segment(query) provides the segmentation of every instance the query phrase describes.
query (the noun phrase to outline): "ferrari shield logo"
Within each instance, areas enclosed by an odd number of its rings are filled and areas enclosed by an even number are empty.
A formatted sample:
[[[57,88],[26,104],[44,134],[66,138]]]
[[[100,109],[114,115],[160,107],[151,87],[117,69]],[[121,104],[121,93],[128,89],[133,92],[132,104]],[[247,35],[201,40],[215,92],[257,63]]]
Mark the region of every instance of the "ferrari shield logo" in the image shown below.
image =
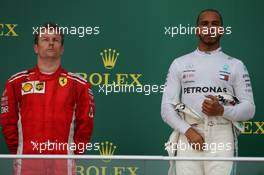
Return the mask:
[[[59,83],[63,88],[67,83],[67,78],[65,77],[59,77]]]

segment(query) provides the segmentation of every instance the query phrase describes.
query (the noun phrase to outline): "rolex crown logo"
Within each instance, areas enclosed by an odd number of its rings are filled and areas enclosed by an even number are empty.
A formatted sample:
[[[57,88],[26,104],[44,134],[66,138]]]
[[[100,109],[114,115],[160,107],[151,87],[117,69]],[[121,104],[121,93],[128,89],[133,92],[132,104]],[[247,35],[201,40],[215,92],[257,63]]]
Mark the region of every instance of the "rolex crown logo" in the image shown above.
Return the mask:
[[[116,63],[116,61],[119,55],[120,54],[115,51],[117,50],[107,49],[109,50],[105,49],[103,53],[102,51],[100,54],[102,56],[103,64],[104,62],[104,67],[107,69],[113,69]]]
[[[106,142],[101,142],[101,144],[99,148],[100,155],[109,156],[114,155],[115,149],[116,151],[117,146],[113,145],[113,143],[108,141],[104,141]],[[105,162],[109,162],[112,160],[102,160]]]

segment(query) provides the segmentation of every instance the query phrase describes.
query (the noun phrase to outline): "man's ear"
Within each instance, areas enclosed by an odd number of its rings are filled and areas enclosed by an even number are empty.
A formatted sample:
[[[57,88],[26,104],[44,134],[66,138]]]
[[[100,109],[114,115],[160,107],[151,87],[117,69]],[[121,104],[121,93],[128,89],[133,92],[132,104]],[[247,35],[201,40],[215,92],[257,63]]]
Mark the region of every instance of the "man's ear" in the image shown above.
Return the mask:
[[[38,54],[38,45],[36,44],[34,44],[34,48],[33,46],[35,54]]]

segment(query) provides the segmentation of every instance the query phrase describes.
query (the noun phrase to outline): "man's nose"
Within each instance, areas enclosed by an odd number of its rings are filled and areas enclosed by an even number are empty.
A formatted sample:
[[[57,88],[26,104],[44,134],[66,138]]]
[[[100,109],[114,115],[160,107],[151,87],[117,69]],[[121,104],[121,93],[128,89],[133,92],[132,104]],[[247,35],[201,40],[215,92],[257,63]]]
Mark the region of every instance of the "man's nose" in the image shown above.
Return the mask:
[[[54,40],[52,39],[49,40],[49,45],[54,45]]]
[[[211,22],[210,21],[207,25],[208,28],[211,28],[213,26]]]

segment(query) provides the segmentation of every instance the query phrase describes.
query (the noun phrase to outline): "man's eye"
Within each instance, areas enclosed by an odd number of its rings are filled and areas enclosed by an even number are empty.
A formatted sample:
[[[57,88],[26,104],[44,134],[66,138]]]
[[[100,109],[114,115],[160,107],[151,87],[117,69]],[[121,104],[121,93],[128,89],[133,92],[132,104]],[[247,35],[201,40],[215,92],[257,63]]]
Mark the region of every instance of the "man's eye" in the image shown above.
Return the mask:
[[[212,25],[215,26],[220,26],[220,24],[217,20],[216,22],[212,22]]]
[[[48,41],[48,38],[42,38],[42,41]]]
[[[200,25],[203,26],[207,26],[208,23],[206,22],[201,22]]]

